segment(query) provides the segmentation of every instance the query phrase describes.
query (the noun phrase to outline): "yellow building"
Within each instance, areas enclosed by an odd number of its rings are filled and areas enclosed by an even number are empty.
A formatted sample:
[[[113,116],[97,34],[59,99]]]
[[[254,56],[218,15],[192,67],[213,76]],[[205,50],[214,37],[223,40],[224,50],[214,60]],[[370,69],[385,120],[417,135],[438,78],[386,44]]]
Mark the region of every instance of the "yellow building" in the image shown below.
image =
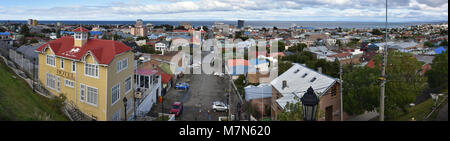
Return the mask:
[[[42,84],[51,92],[56,95],[62,94],[66,96],[68,102],[75,106],[88,116],[100,121],[112,121],[125,120],[125,115],[129,120],[133,113],[133,95],[134,91],[133,84],[134,69],[133,65],[134,55],[131,48],[120,42],[109,40],[89,39],[88,34],[89,30],[81,27],[74,30],[74,37],[66,36],[53,41],[48,42],[36,50],[39,54],[39,78]],[[126,109],[123,100],[125,97],[128,99]],[[125,114],[125,108],[128,113]]]

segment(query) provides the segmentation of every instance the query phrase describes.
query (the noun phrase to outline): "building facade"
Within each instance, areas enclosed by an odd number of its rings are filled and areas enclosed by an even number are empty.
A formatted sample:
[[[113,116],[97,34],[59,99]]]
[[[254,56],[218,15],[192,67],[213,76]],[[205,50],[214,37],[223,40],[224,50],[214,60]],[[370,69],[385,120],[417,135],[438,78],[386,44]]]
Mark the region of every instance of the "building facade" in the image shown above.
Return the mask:
[[[133,115],[133,81],[134,71],[133,62],[134,56],[131,48],[122,43],[111,40],[88,39],[88,30],[81,27],[74,30],[74,37],[66,36],[47,43],[35,50],[39,53],[39,78],[42,84],[52,93],[56,95],[63,95],[67,98],[67,102],[79,109],[81,112],[95,120],[104,121],[117,121],[124,120],[126,115],[128,120]],[[126,108],[123,100],[125,97],[128,99]]]

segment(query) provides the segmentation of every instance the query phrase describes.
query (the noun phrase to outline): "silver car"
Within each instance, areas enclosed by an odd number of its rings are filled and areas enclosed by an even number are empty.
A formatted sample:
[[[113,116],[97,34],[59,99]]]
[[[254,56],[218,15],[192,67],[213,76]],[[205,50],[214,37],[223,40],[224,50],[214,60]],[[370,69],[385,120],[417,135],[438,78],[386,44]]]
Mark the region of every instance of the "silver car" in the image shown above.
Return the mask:
[[[212,108],[214,112],[220,111],[227,112],[228,110],[228,105],[222,102],[218,101],[214,102],[213,103]]]

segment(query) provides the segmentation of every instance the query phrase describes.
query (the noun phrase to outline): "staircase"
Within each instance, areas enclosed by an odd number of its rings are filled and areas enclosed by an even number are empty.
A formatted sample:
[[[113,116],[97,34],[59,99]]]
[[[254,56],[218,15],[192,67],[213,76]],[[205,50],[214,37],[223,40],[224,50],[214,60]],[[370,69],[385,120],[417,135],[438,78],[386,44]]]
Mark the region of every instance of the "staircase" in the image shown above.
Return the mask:
[[[73,103],[74,102],[71,102],[66,104],[65,109],[67,112],[72,121],[92,121],[93,119],[88,116],[80,111]]]

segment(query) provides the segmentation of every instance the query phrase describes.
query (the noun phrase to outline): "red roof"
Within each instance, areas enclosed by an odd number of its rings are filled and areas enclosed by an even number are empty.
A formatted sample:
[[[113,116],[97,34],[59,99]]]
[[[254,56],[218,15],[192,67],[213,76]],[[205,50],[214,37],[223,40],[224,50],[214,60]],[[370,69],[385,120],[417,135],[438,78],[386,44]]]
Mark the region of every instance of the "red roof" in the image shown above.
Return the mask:
[[[172,75],[166,74],[168,73],[159,72],[158,73],[161,77],[161,79],[162,83],[166,83],[164,84],[170,83],[168,82],[172,79]]]
[[[375,63],[373,59],[371,59],[367,64],[366,66],[370,68],[374,68],[375,67]]]
[[[89,30],[82,27],[79,27],[74,30],[72,31],[75,32],[89,32]]]
[[[227,61],[227,65],[230,66],[248,66],[248,64],[249,64],[247,60],[243,59],[230,59]]]
[[[131,50],[132,49],[123,43],[111,40],[90,39],[81,47],[74,47],[74,38],[69,36],[65,36],[49,42],[43,45],[35,50],[40,52],[44,50],[48,46],[55,54],[55,55],[72,59],[79,60],[89,52],[94,56],[99,64],[109,64],[113,60],[115,55],[123,53]]]

